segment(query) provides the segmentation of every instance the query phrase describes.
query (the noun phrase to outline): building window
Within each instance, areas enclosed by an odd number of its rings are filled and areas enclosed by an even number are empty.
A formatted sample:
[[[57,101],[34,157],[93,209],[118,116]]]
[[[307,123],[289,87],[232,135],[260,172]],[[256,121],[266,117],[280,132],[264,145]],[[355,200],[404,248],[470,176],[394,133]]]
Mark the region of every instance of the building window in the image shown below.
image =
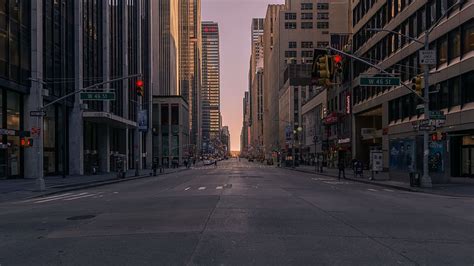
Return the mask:
[[[449,79],[450,97],[450,106],[453,107],[461,104],[461,100],[460,98],[461,94],[459,83],[460,81],[459,76],[450,80]]]
[[[327,22],[317,22],[317,28],[320,29],[325,29],[329,28],[329,23]]]
[[[311,22],[302,22],[301,24],[301,28],[304,29],[313,29],[313,23]]]
[[[318,48],[325,47],[329,46],[329,42],[325,41],[319,41],[318,40],[317,45]]]
[[[301,13],[301,19],[304,20],[312,20],[313,18],[313,13]]]
[[[301,48],[313,48],[313,42],[301,42]]]
[[[448,43],[449,51],[449,58],[450,60],[456,58],[460,56],[461,44],[460,38],[460,33],[459,29],[455,29],[449,33]]]
[[[311,57],[312,59],[313,55],[313,51],[311,50],[309,51],[301,51],[301,57]]]
[[[288,58],[296,58],[297,56],[297,52],[295,51],[285,51],[285,57]]]
[[[285,29],[296,29],[297,27],[297,26],[296,22],[285,22]]]
[[[291,41],[289,43],[289,48],[297,48],[297,42]]]
[[[441,65],[447,62],[448,48],[448,43],[446,37],[442,37],[437,43],[438,64],[439,65]]]
[[[301,10],[313,10],[313,3],[301,3]]]
[[[469,52],[474,50],[474,20],[471,20],[471,21],[462,26],[462,31],[463,37],[462,35],[463,41],[463,54],[465,54]]]
[[[296,13],[285,13],[285,20],[296,20],[297,16]]]
[[[318,12],[317,15],[317,19],[329,19],[329,13],[325,12],[324,13],[322,12]]]
[[[328,10],[329,8],[329,3],[317,3],[317,9],[320,10]]]
[[[463,100],[464,100],[463,103],[465,103],[474,102],[474,71],[470,71],[462,76],[462,80]]]

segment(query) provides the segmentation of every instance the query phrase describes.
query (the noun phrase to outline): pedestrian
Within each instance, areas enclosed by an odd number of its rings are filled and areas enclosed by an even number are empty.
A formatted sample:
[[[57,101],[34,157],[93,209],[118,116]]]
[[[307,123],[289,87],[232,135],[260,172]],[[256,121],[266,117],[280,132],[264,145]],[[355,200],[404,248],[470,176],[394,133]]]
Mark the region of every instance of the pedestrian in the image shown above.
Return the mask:
[[[216,168],[217,166],[217,159],[215,159],[214,164]]]
[[[341,178],[341,174],[343,178],[346,179],[345,174],[345,166],[343,161],[341,160],[339,160],[338,165],[339,172],[338,177],[339,181]]]

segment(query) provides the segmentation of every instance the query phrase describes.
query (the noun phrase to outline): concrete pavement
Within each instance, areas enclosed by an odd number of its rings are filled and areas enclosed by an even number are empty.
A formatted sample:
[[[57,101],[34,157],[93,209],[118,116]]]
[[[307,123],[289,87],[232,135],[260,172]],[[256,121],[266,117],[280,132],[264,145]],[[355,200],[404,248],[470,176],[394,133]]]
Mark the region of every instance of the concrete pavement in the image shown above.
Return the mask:
[[[143,179],[23,201],[12,201],[0,204],[0,265],[6,265],[400,265],[474,265],[474,200],[470,199],[400,191],[326,177],[231,160],[217,164],[217,168],[205,167],[152,179]]]

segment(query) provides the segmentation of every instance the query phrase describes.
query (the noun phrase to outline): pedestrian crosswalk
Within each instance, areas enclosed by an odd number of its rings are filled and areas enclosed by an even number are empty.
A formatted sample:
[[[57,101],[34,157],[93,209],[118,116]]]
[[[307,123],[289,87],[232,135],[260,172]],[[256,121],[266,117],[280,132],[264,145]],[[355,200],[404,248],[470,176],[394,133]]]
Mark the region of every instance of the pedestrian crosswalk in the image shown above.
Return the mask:
[[[222,184],[224,185],[210,186],[197,186],[191,187],[193,186],[189,186],[185,188],[184,187],[184,191],[196,191],[213,190],[217,190],[230,189],[232,186],[232,184]]]
[[[93,192],[95,193],[87,192],[79,192],[75,193],[69,192],[71,193],[63,193],[58,195],[46,196],[48,197],[35,198],[22,201],[19,203],[29,203],[38,204],[56,202],[68,202],[76,200],[84,199],[88,198],[89,199],[96,199],[101,198],[104,196],[104,192]]]

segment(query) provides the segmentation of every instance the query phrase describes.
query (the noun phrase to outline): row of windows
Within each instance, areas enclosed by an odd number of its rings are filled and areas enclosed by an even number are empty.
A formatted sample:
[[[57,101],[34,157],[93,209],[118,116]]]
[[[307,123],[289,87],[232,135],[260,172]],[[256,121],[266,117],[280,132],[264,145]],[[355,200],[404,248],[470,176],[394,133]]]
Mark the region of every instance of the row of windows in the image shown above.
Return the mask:
[[[301,3],[301,10],[313,10],[313,3]],[[317,3],[317,9],[320,10],[328,10],[329,8],[329,3]]]
[[[449,64],[451,60],[466,54],[474,50],[474,19],[471,20],[447,33],[431,43],[429,48],[437,50],[437,63],[436,67],[445,64]],[[393,35],[388,35],[364,55],[362,57],[367,59],[375,63],[385,59],[400,49],[407,44],[404,40]],[[421,72],[421,67],[418,61],[418,52],[416,52],[411,55],[398,62],[390,69],[396,73],[400,73],[402,80],[409,80]],[[355,74],[356,76],[366,71],[370,67],[359,62],[355,62],[354,67]]]
[[[297,18],[297,13],[290,12],[286,12],[288,13],[285,13],[285,20],[296,20]],[[301,19],[304,20],[313,20],[313,13],[301,13]],[[329,19],[329,13],[327,12],[318,12],[317,15],[317,19]]]
[[[316,27],[319,29],[328,29],[329,27],[329,22],[317,22]],[[313,29],[313,22],[301,22],[301,29]],[[297,23],[295,22],[285,22],[285,29],[297,29]]]
[[[297,57],[297,51],[288,50],[286,51],[285,52],[285,57],[288,58],[293,58]],[[303,50],[305,51],[301,51],[301,57],[313,57],[313,50]]]
[[[428,28],[442,16],[446,13],[446,11],[456,2],[453,0],[431,0],[416,12],[415,12],[406,20],[399,25],[394,31],[413,37],[418,37]],[[366,28],[383,28],[393,18],[398,14],[398,9],[394,11],[393,6],[390,8],[390,0],[387,5],[386,3],[354,36],[354,49],[357,50],[372,37],[378,33],[374,31],[367,31]],[[407,42],[402,36],[398,37],[403,42]],[[402,2],[399,4],[403,4],[403,0]]]
[[[453,107],[469,103],[474,102],[474,71],[472,71],[456,77],[442,82],[437,86],[431,86],[429,91],[434,92],[439,89],[438,93],[430,93],[430,110],[439,110]],[[422,102],[413,94],[409,94],[393,100],[389,102],[389,120],[390,122],[413,117],[419,115],[415,107]]]

